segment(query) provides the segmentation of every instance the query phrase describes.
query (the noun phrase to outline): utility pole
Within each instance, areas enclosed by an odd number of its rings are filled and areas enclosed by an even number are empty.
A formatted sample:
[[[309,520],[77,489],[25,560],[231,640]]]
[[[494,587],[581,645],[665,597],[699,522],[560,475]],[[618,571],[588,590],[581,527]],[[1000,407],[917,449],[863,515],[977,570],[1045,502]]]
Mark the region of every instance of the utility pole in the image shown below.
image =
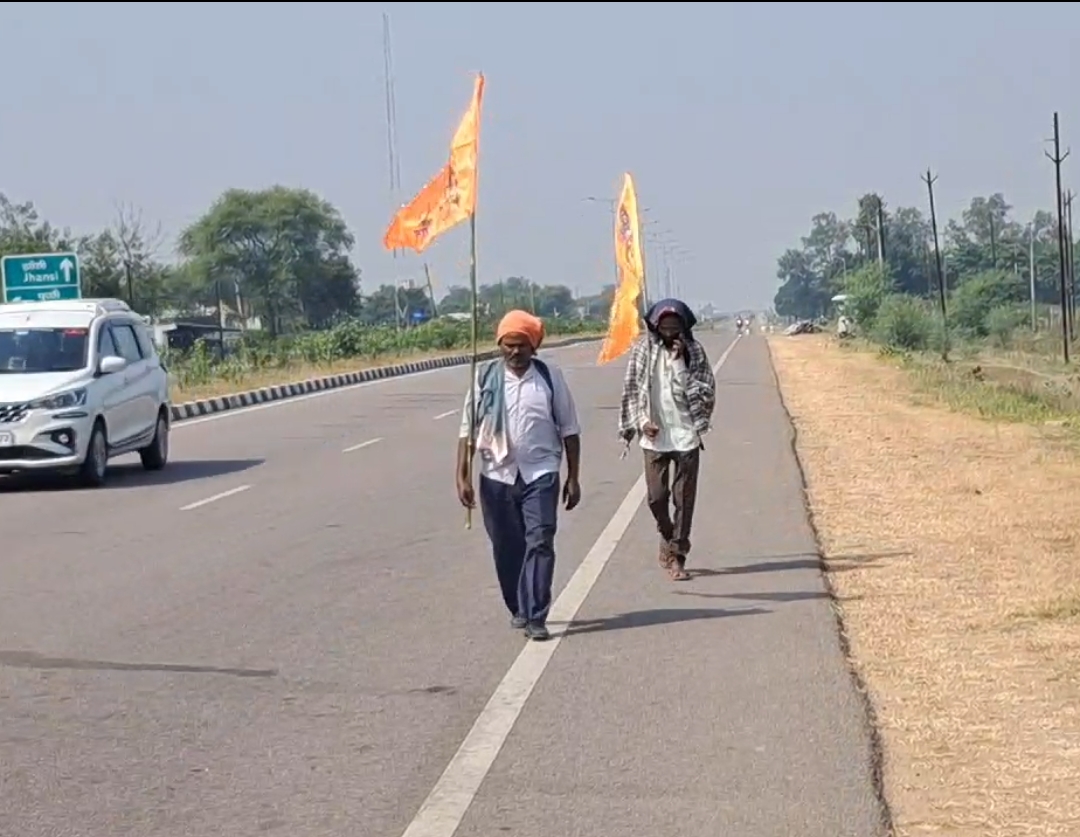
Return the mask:
[[[1068,287],[1070,326],[1070,335],[1072,340],[1076,341],[1076,293],[1075,256],[1072,207],[1074,195],[1070,188],[1066,201],[1066,231],[1067,247]]]
[[[929,299],[932,298],[934,287],[933,275],[932,256],[931,249],[928,242],[923,241],[922,254],[923,269],[926,280],[925,298]]]
[[[222,362],[225,358],[225,318],[220,276],[215,279],[215,291],[218,326],[219,348],[219,355]],[[272,323],[272,328],[276,329],[277,323]]]
[[[136,307],[133,287],[133,273],[130,259],[125,257],[124,262],[124,266],[127,289],[128,302],[133,311]]]
[[[940,308],[942,321],[942,356],[944,360],[948,360],[948,329],[946,295],[936,216],[936,211],[933,186],[937,179],[928,168],[925,176],[921,178],[928,188],[929,202],[938,284]]]
[[[1031,323],[1033,332],[1037,331],[1036,275],[1035,246],[1035,240],[1037,231],[1034,219],[1028,228],[1029,246],[1029,275],[1030,289]]]
[[[992,268],[996,269],[998,265],[995,229],[995,223],[993,214],[993,206],[990,209],[990,215],[988,216],[989,224],[989,233],[991,253]]]
[[[432,307],[433,316],[437,318],[438,316],[438,307],[433,287],[429,265],[425,261],[424,267],[426,286]]]
[[[1059,116],[1056,111],[1053,116],[1054,134],[1053,138],[1054,154],[1043,151],[1055,166],[1056,188],[1056,201],[1058,220],[1059,265],[1060,300],[1062,323],[1063,359],[1067,365],[1070,360],[1070,330],[1066,282],[1065,229],[1063,199],[1061,187],[1061,165],[1071,152],[1068,150],[1061,154],[1060,145]]]
[[[877,229],[878,259],[878,264],[884,270],[886,257],[885,252],[885,238],[883,202],[879,194],[876,203]]]

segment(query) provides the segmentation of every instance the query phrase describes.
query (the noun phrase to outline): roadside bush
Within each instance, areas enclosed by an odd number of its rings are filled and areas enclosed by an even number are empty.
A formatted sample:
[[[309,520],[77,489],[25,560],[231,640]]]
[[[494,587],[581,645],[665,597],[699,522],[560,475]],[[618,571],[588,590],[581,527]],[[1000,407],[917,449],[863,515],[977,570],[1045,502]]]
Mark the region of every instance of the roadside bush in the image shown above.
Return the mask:
[[[883,298],[877,310],[871,335],[875,341],[890,348],[911,351],[921,351],[931,347],[934,340],[936,327],[933,316],[922,300],[905,294],[891,294]]]
[[[949,304],[950,323],[962,335],[972,338],[983,338],[988,336],[988,315],[996,309],[1014,306],[1023,299],[1025,285],[1013,275],[999,271],[987,271],[966,279],[952,292]]]
[[[988,312],[985,318],[984,327],[985,332],[996,347],[1004,349],[1012,348],[1015,332],[1029,321],[1029,312],[1021,306],[1015,305],[1003,305],[994,308]]]
[[[884,300],[894,292],[894,282],[887,268],[884,269],[874,262],[846,275],[841,284],[842,289],[847,298],[843,304],[845,310],[865,335],[873,332],[875,319]]]
[[[182,389],[206,384],[214,380],[237,382],[261,372],[281,370],[284,379],[288,369],[300,366],[327,366],[349,360],[370,361],[413,354],[468,350],[471,344],[471,323],[440,319],[420,325],[399,330],[391,326],[367,326],[355,320],[345,321],[328,330],[273,338],[264,332],[249,332],[243,336],[238,346],[222,360],[201,340],[188,352],[162,352],[177,385]],[[606,324],[593,320],[559,320],[552,318],[544,321],[549,339],[602,332]],[[481,322],[478,340],[482,345],[491,343],[493,323]]]

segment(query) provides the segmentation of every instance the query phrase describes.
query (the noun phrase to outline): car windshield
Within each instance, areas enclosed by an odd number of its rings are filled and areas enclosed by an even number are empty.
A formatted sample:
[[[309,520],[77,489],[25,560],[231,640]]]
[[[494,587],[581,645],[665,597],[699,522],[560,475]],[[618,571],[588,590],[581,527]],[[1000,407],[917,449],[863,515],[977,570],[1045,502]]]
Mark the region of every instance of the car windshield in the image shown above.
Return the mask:
[[[88,361],[88,328],[0,328],[0,374],[25,374],[76,371],[85,367]]]

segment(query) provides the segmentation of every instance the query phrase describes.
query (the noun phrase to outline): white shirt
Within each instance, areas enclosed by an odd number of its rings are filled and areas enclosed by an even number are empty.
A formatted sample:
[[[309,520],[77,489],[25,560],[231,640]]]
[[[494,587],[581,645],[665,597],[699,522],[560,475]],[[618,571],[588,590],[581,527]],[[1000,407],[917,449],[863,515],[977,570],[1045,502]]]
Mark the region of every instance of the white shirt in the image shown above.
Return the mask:
[[[650,376],[650,395],[649,400],[654,423],[658,425],[659,431],[653,440],[641,434],[640,443],[642,448],[659,452],[687,452],[697,449],[702,441],[695,429],[688,407],[677,404],[673,392],[673,385],[678,380],[684,385],[688,374],[684,360],[676,357],[668,350],[661,348]]]
[[[504,372],[505,400],[505,426],[509,441],[510,457],[498,465],[484,457],[481,450],[481,475],[506,484],[514,484],[519,474],[527,485],[543,475],[560,471],[563,447],[562,439],[581,433],[574,401],[561,370],[550,361],[544,359],[551,375],[554,392],[550,391],[542,376],[532,364],[520,378],[507,367]],[[469,438],[469,394],[466,393],[459,438]],[[562,427],[556,427],[551,408],[553,402]]]

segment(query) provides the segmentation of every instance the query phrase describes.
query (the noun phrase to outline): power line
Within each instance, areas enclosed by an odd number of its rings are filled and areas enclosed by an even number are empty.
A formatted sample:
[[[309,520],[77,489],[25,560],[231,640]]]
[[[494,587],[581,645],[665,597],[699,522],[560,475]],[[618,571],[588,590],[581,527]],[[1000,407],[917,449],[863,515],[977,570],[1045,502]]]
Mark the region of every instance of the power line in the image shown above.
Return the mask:
[[[383,16],[384,85],[386,118],[389,188],[391,204],[395,212],[400,203],[400,157],[398,149],[396,122],[396,100],[391,31],[389,15],[384,11]],[[394,249],[394,257],[397,258],[399,250]]]

